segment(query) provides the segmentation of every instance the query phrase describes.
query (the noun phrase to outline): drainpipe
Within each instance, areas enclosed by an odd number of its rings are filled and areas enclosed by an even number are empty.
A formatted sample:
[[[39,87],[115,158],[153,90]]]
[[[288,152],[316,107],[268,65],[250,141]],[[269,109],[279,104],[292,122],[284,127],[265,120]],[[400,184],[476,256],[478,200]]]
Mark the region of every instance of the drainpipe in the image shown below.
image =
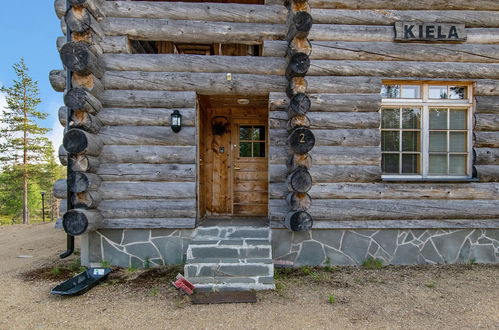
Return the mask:
[[[62,259],[66,258],[73,254],[75,245],[75,237],[68,234],[67,237],[67,250],[58,256]],[[70,90],[72,86],[72,72],[66,67],[66,92]],[[66,113],[66,123],[65,132],[68,132],[70,129],[70,123],[72,116],[72,110],[68,106]],[[71,198],[71,193],[69,188],[69,184],[67,182],[67,211],[73,209]],[[68,151],[67,156],[67,178],[69,178],[71,171],[70,161],[71,157],[70,153]],[[66,36],[66,42],[71,42],[71,32],[68,25],[67,27]],[[70,9],[71,5],[70,5],[68,0],[66,0],[66,12]]]

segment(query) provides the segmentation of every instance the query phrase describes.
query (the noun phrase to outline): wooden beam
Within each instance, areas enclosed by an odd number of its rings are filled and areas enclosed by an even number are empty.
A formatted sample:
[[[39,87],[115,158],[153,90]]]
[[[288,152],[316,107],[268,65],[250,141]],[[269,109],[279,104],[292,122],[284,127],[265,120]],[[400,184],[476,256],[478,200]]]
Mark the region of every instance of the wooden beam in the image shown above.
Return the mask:
[[[103,163],[137,163],[160,164],[196,164],[196,147],[192,146],[167,146],[145,145],[130,146],[114,145],[104,145],[100,158]]]
[[[473,148],[476,153],[475,165],[499,165],[499,148]]]
[[[408,0],[400,0],[396,1],[388,0],[309,0],[310,5],[314,8],[341,9],[381,9],[385,10],[389,9],[406,10],[426,10],[430,8],[434,10],[499,10],[499,4],[494,0],[479,0],[471,2],[467,0],[422,0],[418,1]]]
[[[379,112],[381,104],[381,97],[379,91],[375,94],[309,94],[307,95],[311,101],[310,111],[341,112]],[[285,111],[288,109],[290,102],[288,97],[283,93],[270,93],[269,98],[270,111]],[[355,84],[365,83],[367,85],[369,78],[365,78],[368,80],[363,80],[353,79],[351,82]],[[345,77],[342,77],[345,81]]]
[[[63,143],[65,150],[72,154],[84,154],[92,156],[98,156],[102,148],[102,143],[101,139],[94,135],[88,133],[80,129],[70,129],[64,136]]]
[[[182,116],[182,126],[195,126],[196,109],[192,108],[178,108],[174,109],[158,108],[105,108],[100,111],[98,116],[104,125],[115,126],[127,125],[130,126],[170,126],[171,122],[171,115],[174,111],[178,111]]]
[[[93,75],[83,75],[73,74],[72,81],[72,86],[76,88],[77,87],[84,88],[90,92],[93,95],[97,97],[104,89],[103,85],[99,79]],[[49,79],[52,86],[56,91],[60,92],[64,92],[66,87],[66,70],[52,70],[49,75]]]
[[[365,128],[380,128],[380,117],[379,113],[373,112],[333,112],[329,113],[321,112],[308,112],[307,117],[310,123],[309,127],[313,129],[329,129],[358,128],[356,129]],[[269,127],[272,129],[284,129],[288,128],[288,114],[283,111],[272,111],[269,115]],[[487,120],[484,117],[482,121]]]
[[[124,164],[102,163],[96,173],[105,181],[160,181],[183,182],[195,182],[196,176],[196,166],[193,164],[129,164],[131,163]]]
[[[122,218],[118,219],[106,219],[100,226],[101,229],[159,229],[163,228],[174,229],[188,229],[196,227],[196,218]]]
[[[380,146],[381,136],[379,129],[335,129],[333,130],[314,130],[314,132],[316,142],[316,146],[361,146],[365,147],[372,146]],[[286,146],[287,142],[288,132],[285,130],[274,129],[270,131],[270,142],[271,146]]]
[[[196,217],[196,199],[157,199],[153,200],[149,199],[138,199],[136,200],[105,200],[100,203],[98,208],[104,218],[108,219],[125,218],[192,218]]]
[[[89,10],[92,14],[94,16],[99,19],[101,19],[105,17],[105,13],[103,12],[103,8],[105,1],[106,0],[69,0],[70,5],[74,7],[83,7]]]
[[[104,106],[109,107],[135,108],[139,107],[156,108],[171,108],[196,107],[196,93],[191,91],[186,92],[180,91],[175,92],[167,91],[152,91],[130,90],[106,90],[101,95],[100,99]],[[125,83],[120,80],[121,84]]]
[[[476,165],[475,167],[477,171],[479,179],[484,182],[499,182],[499,165]]]
[[[475,130],[478,131],[499,131],[499,115],[497,114],[491,114],[477,113],[475,116]]]
[[[192,182],[133,182],[129,181],[113,182],[109,182],[103,181],[99,190],[102,194],[104,200],[112,199],[121,200],[152,199],[194,199],[196,196],[196,183]]]
[[[183,127],[181,131],[177,133],[172,131],[171,127],[159,126],[106,126],[99,132],[99,137],[105,144],[112,145],[159,145],[182,146],[192,146],[196,145],[195,135],[196,133],[196,129],[192,127]]]
[[[97,134],[100,130],[102,126],[102,123],[99,118],[92,115],[86,112],[81,111],[77,110],[72,112],[70,123],[70,128],[76,128],[81,129],[93,134]],[[68,108],[63,106],[58,110],[59,121],[62,126],[66,126],[67,110]]]
[[[356,229],[368,229],[372,230],[383,229],[495,229],[499,228],[499,219],[478,220],[458,219],[454,219],[452,220],[373,220],[365,221],[361,220],[347,221],[318,221],[314,222],[313,229],[333,229],[337,230]],[[270,227],[274,229],[282,228],[286,228],[283,221],[270,221]]]
[[[474,142],[474,146],[480,148],[482,147],[499,148],[499,131],[493,132],[475,131],[474,134],[475,139]]]
[[[337,182],[376,182],[381,180],[381,171],[380,166],[364,165],[316,165],[315,162],[309,171],[314,184],[320,183]],[[288,171],[285,165],[269,165],[270,182],[274,183],[286,181],[286,175]]]
[[[479,113],[486,113],[497,114],[499,111],[499,96],[478,96],[474,99],[476,99],[476,112]]]
[[[76,87],[71,89],[65,93],[64,98],[65,105],[73,110],[83,111],[92,115],[96,115],[102,108],[102,103],[86,89],[80,87]]]
[[[73,8],[66,12],[65,16],[65,20],[66,24],[69,28],[72,33],[77,33],[81,34],[83,33],[92,32],[100,38],[104,37],[104,32],[97,21],[91,13],[84,8]]]
[[[336,94],[354,94],[356,93],[361,94],[380,93],[382,84],[382,78],[378,77],[355,77],[321,76],[307,76],[308,87],[307,89],[308,93],[317,94],[323,94],[327,93]]]
[[[286,31],[286,26],[279,24],[234,23],[222,22],[214,22],[179,20],[154,19],[136,18],[107,18],[102,21],[102,26],[108,35],[112,36],[125,35],[131,38],[142,40],[167,41],[190,43],[226,43],[259,44],[263,40],[284,38]]]

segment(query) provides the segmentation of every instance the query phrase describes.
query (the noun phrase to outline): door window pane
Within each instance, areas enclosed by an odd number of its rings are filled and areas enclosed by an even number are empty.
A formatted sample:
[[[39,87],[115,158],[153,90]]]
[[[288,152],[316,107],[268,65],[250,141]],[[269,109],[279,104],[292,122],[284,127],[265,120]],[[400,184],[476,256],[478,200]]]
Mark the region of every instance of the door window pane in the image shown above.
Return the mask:
[[[402,173],[407,174],[415,174],[419,173],[419,165],[420,163],[419,158],[419,154],[402,154]]]
[[[464,155],[450,155],[449,158],[449,174],[452,175],[465,175],[467,166],[466,161],[467,163],[467,157]]]
[[[399,154],[388,154],[384,153],[383,155],[382,153],[382,171],[383,173],[392,174],[399,174]]]
[[[420,151],[420,133],[415,131],[403,131],[402,134],[402,151]]]
[[[447,129],[447,109],[430,109],[429,119],[430,123],[429,122],[430,129]]]
[[[450,110],[449,127],[451,129],[456,129],[463,130],[467,128],[466,121],[467,117],[466,114],[466,110]]]
[[[420,128],[421,116],[421,110],[418,108],[405,108],[403,109],[402,110],[402,128],[409,129],[416,129]]]
[[[240,157],[252,157],[252,143],[250,142],[240,142]]]
[[[252,136],[252,127],[250,126],[240,126],[240,140],[251,140]]]
[[[265,127],[263,126],[257,126],[253,128],[253,140],[265,140]]]
[[[465,86],[451,86],[449,89],[449,99],[463,99],[467,98],[467,87]]]
[[[440,155],[430,154],[429,157],[429,174],[438,175],[447,174],[447,155]]]
[[[254,147],[253,153],[253,157],[265,157],[265,142],[258,142],[253,144],[253,149]]]
[[[447,133],[445,132],[430,132],[429,141],[429,151],[432,152],[447,152]]]
[[[429,86],[429,98],[432,99],[446,99],[448,98],[447,87],[448,86]]]
[[[466,133],[462,132],[450,132],[450,139],[449,144],[450,142],[449,151],[452,152],[466,152],[467,149],[466,144]]]
[[[382,134],[382,150],[385,151],[400,151],[399,135],[400,135],[399,131],[383,131]]]
[[[382,122],[381,127],[384,128],[400,128],[400,110],[398,109],[383,109],[382,112]]]
[[[412,99],[416,98],[420,98],[420,86],[418,85],[402,85],[401,98],[408,98]]]

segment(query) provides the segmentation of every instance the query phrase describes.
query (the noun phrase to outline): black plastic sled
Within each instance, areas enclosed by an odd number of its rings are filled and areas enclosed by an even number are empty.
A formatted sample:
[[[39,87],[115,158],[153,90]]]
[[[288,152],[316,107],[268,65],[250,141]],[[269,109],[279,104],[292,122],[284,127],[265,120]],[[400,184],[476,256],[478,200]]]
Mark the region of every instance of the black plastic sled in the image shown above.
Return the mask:
[[[52,289],[51,294],[64,295],[80,295],[86,292],[95,286],[102,281],[108,276],[111,271],[111,268],[89,268],[89,269],[58,285]]]

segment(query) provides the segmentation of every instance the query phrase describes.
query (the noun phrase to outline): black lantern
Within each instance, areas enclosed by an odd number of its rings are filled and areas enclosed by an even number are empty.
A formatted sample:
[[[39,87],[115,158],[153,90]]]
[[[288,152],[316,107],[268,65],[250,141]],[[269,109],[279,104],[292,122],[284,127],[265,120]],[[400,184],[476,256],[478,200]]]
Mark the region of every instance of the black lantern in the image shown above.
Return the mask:
[[[173,131],[173,132],[178,133],[181,129],[182,116],[177,109],[172,113],[171,118],[171,127]]]

